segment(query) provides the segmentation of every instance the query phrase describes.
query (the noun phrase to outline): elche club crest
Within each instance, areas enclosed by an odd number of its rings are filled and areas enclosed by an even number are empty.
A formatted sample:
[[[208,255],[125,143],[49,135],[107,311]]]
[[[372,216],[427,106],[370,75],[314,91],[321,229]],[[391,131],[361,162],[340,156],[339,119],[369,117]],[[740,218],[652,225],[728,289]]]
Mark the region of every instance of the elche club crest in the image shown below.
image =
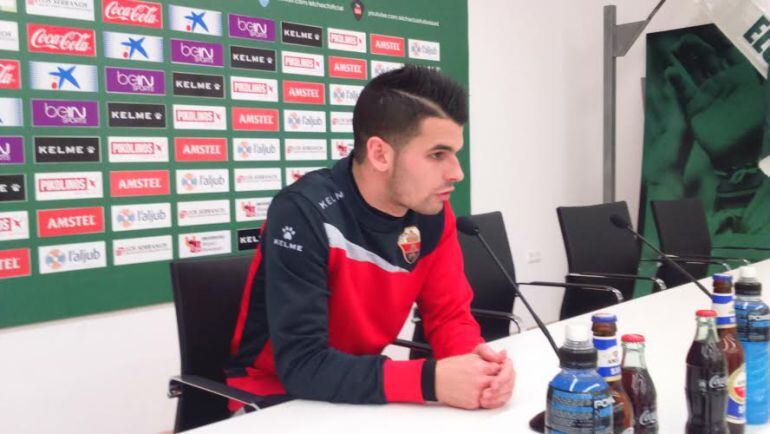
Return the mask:
[[[351,6],[352,12],[354,16],[357,21],[360,21],[363,15],[364,11],[364,4],[359,0],[355,0],[351,2]]]
[[[420,256],[421,240],[420,230],[415,226],[407,226],[398,237],[398,245],[406,262],[413,265]]]

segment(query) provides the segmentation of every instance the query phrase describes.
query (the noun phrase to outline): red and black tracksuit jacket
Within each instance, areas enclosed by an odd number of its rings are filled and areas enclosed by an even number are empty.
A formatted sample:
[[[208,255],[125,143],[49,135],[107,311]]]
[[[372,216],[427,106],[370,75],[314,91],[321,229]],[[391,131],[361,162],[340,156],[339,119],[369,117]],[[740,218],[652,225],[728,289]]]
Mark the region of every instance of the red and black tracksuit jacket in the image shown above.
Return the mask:
[[[398,336],[414,302],[418,304],[427,339],[437,358],[469,353],[482,341],[478,324],[470,313],[472,292],[464,273],[453,213],[447,201],[442,212],[436,215],[423,215],[410,211],[402,219],[389,216],[369,206],[362,198],[353,180],[350,158],[345,158],[332,168],[312,172],[278,194],[272,202],[243,294],[238,320],[231,344],[231,356],[226,371],[229,385],[260,395],[287,393],[298,398],[350,403],[420,402],[435,399],[435,360],[393,361],[379,353]],[[419,251],[419,256],[408,259],[399,243],[400,238],[406,250]],[[419,245],[415,244],[414,227],[420,232]],[[240,406],[231,402],[232,411]]]

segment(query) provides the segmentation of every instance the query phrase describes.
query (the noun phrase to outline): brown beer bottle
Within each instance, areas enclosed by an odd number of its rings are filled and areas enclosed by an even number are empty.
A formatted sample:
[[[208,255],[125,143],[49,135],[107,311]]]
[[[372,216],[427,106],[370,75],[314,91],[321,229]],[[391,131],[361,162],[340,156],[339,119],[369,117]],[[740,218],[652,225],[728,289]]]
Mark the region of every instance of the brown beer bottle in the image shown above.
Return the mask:
[[[633,405],[622,384],[620,360],[620,354],[617,339],[617,317],[613,314],[600,312],[592,316],[593,342],[598,354],[597,372],[603,377],[610,387],[610,393],[614,400],[613,412],[614,434],[634,434],[634,420]]]
[[[714,290],[711,296],[713,310],[717,311],[717,333],[727,360],[727,426],[730,430],[730,434],[743,434],[743,430],[746,425],[746,366],[742,343],[738,338],[738,331],[735,320],[735,305],[733,301],[733,277],[727,274],[714,274]]]
[[[716,326],[721,346],[727,359],[728,369],[727,387],[728,395],[726,418],[730,434],[743,434],[746,420],[746,379],[744,351],[737,334],[736,320],[734,306],[734,294],[732,286],[732,276],[724,274],[714,274],[713,279],[712,307],[717,313]]]

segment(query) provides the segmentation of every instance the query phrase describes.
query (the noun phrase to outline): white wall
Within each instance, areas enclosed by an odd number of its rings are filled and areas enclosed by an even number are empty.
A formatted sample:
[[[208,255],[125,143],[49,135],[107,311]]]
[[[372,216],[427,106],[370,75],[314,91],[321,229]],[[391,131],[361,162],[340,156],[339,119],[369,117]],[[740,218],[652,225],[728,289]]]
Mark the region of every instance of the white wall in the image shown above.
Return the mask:
[[[640,21],[647,17],[658,0],[623,0],[614,2],[593,0],[469,0],[470,68],[471,185],[472,213],[502,210],[519,281],[545,280],[562,281],[567,268],[565,254],[555,210],[557,206],[597,204],[602,201],[603,119],[603,5],[617,4],[618,23]],[[643,35],[626,56],[618,60],[617,199],[629,201],[631,216],[636,220],[641,172],[643,121],[641,81],[645,68],[645,41]],[[703,24],[707,20],[693,0],[672,0],[665,3],[646,31],[657,31]],[[546,322],[557,320],[563,291],[546,288],[527,288],[525,293]],[[540,263],[528,263],[529,252],[540,252]],[[534,325],[519,302],[514,311]]]
[[[470,54],[472,211],[503,210],[520,280],[560,280],[567,269],[554,207],[601,202],[602,121],[602,0],[469,0]],[[175,403],[165,397],[166,379],[179,371],[175,318],[170,304],[4,330],[0,330],[0,433],[155,433],[172,429]],[[644,70],[644,44],[642,39],[619,64],[618,103],[618,198],[628,200],[636,215],[641,163],[642,121],[640,79]],[[705,21],[691,0],[669,0],[649,30],[659,30],[699,24]],[[561,296],[557,291],[527,290],[536,308],[550,321],[557,319]],[[644,18],[657,0],[626,0],[617,2],[619,22],[635,21]],[[540,251],[542,262],[528,265],[527,252]]]

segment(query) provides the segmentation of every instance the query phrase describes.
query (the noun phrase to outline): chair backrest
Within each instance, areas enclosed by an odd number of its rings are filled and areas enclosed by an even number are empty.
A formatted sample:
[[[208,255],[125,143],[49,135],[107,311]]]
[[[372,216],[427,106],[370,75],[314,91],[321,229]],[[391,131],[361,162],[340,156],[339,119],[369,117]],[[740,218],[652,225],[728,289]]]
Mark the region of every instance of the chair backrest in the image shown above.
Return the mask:
[[[182,375],[197,375],[225,383],[224,367],[229,354],[229,346],[237,318],[242,293],[252,259],[251,255],[179,260],[170,264],[179,338]],[[229,417],[226,399],[193,388],[185,387],[178,403],[175,432],[184,431]]]
[[[641,254],[640,244],[629,232],[616,227],[610,221],[610,216],[617,214],[630,222],[628,207],[625,201],[590,206],[558,207],[557,212],[565,247],[569,273],[596,272],[630,274],[637,274]],[[613,298],[604,293],[582,290],[566,290],[560,316],[563,319],[608,306],[614,302]],[[608,279],[568,278],[567,281],[573,283],[589,283],[610,285],[620,290],[626,300],[632,299],[635,281],[628,279]]]
[[[507,280],[477,237],[458,233],[458,239],[463,257],[465,274],[474,293],[472,308],[491,310],[512,313],[515,295]],[[470,216],[477,224],[482,234],[509,274],[515,281],[515,271],[502,215],[499,211],[490,213],[480,214]],[[488,341],[508,336],[511,324],[509,320],[503,320],[477,317],[484,339]],[[421,323],[417,323],[415,329],[413,340],[417,342],[425,342]],[[412,351],[412,357],[425,357],[421,352]]]
[[[696,198],[687,198],[683,199],[651,201],[652,211],[659,239],[660,248],[663,252],[680,256],[711,256],[712,246],[705,210],[701,201]],[[665,265],[660,268],[658,275],[669,287],[685,284],[689,280],[673,269]],[[698,279],[705,277],[708,271],[708,264],[679,264]]]

